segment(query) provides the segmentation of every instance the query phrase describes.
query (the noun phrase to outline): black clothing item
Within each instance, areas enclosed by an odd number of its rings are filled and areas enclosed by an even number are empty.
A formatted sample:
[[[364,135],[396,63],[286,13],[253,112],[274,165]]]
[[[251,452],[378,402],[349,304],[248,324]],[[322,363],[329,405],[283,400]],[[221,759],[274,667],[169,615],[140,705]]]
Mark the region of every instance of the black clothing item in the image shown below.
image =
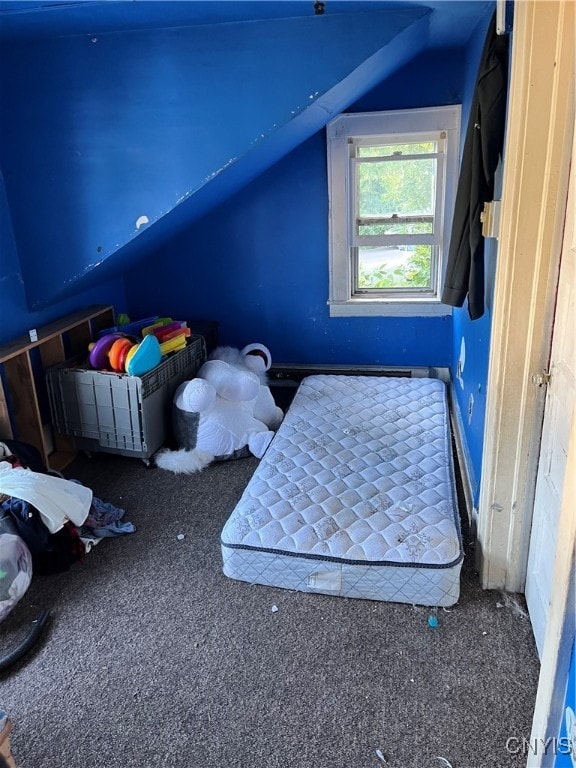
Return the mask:
[[[484,314],[484,242],[480,217],[485,202],[493,200],[495,173],[503,148],[505,130],[508,74],[508,35],[497,35],[495,13],[489,27],[481,59],[469,118],[457,191],[445,282],[442,295],[442,303],[454,306],[461,307],[467,294],[469,315],[473,321]]]
[[[16,533],[22,538],[33,556],[38,553],[50,550],[50,531],[43,522],[37,509],[27,502],[13,497],[9,497],[0,504],[0,518],[10,517],[16,529]]]
[[[2,441],[16,458],[22,466],[35,472],[46,473],[46,468],[42,460],[41,454],[35,446],[24,442],[11,439],[4,439]]]

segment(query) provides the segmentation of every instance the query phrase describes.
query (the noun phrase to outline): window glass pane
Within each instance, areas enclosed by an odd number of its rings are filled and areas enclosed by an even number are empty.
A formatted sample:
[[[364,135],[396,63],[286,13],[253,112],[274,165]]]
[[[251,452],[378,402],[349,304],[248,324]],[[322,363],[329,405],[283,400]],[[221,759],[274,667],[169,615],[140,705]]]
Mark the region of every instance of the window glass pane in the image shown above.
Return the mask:
[[[362,220],[358,222],[358,235],[363,236],[409,234],[433,234],[433,218],[428,219],[430,220],[416,221],[399,219],[395,221],[390,220],[385,222],[369,223]]]
[[[401,154],[405,155],[426,154],[437,152],[437,144],[434,140],[429,142],[403,144],[391,144],[367,146],[357,146],[357,157],[379,157],[392,156]]]
[[[357,184],[358,214],[361,219],[372,217],[379,218],[433,216],[435,200],[436,158],[373,162],[357,162]]]
[[[431,281],[432,245],[411,245],[409,246],[372,247],[362,247],[358,249],[358,264],[357,287],[360,290],[398,288],[408,289],[413,288],[430,288]]]

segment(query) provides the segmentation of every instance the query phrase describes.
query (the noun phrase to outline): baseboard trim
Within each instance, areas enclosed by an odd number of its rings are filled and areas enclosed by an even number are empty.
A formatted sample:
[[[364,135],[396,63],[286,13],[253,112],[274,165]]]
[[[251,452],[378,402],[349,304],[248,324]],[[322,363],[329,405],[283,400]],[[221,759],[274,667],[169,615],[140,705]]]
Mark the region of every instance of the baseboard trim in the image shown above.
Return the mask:
[[[449,386],[450,417],[452,430],[454,438],[458,466],[456,468],[459,473],[462,485],[466,510],[468,521],[473,538],[476,538],[477,518],[477,514],[474,504],[473,489],[475,485],[475,480],[470,457],[464,435],[464,428],[452,382]]]
[[[327,374],[340,375],[363,375],[420,378],[426,377],[439,378],[448,382],[448,368],[443,368],[416,366],[393,366],[359,365],[310,364],[279,363],[272,365],[268,373],[269,381],[279,385],[282,381],[299,383],[306,376]]]

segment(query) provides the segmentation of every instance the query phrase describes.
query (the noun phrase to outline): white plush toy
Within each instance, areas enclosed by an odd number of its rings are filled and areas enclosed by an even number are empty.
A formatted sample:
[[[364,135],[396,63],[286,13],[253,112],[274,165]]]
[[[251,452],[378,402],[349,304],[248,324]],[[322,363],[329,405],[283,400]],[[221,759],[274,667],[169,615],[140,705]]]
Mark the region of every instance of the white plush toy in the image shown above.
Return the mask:
[[[283,411],[276,406],[267,384],[266,373],[272,363],[268,348],[260,344],[250,344],[241,351],[230,347],[221,347],[215,350],[208,361],[202,365],[195,379],[185,382],[175,391],[173,409],[174,433],[179,446],[178,450],[163,450],[156,454],[155,461],[158,467],[178,473],[192,473],[200,471],[213,461],[237,458],[251,454],[259,458],[263,455],[283,417]]]

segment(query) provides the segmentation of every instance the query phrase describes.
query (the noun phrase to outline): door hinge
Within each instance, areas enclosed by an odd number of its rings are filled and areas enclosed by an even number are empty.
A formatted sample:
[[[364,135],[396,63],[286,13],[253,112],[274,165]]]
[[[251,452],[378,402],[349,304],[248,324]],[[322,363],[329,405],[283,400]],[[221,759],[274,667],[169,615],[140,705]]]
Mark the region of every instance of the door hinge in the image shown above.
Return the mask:
[[[550,371],[543,370],[532,374],[531,378],[531,382],[538,387],[547,386],[550,382],[551,375]]]

